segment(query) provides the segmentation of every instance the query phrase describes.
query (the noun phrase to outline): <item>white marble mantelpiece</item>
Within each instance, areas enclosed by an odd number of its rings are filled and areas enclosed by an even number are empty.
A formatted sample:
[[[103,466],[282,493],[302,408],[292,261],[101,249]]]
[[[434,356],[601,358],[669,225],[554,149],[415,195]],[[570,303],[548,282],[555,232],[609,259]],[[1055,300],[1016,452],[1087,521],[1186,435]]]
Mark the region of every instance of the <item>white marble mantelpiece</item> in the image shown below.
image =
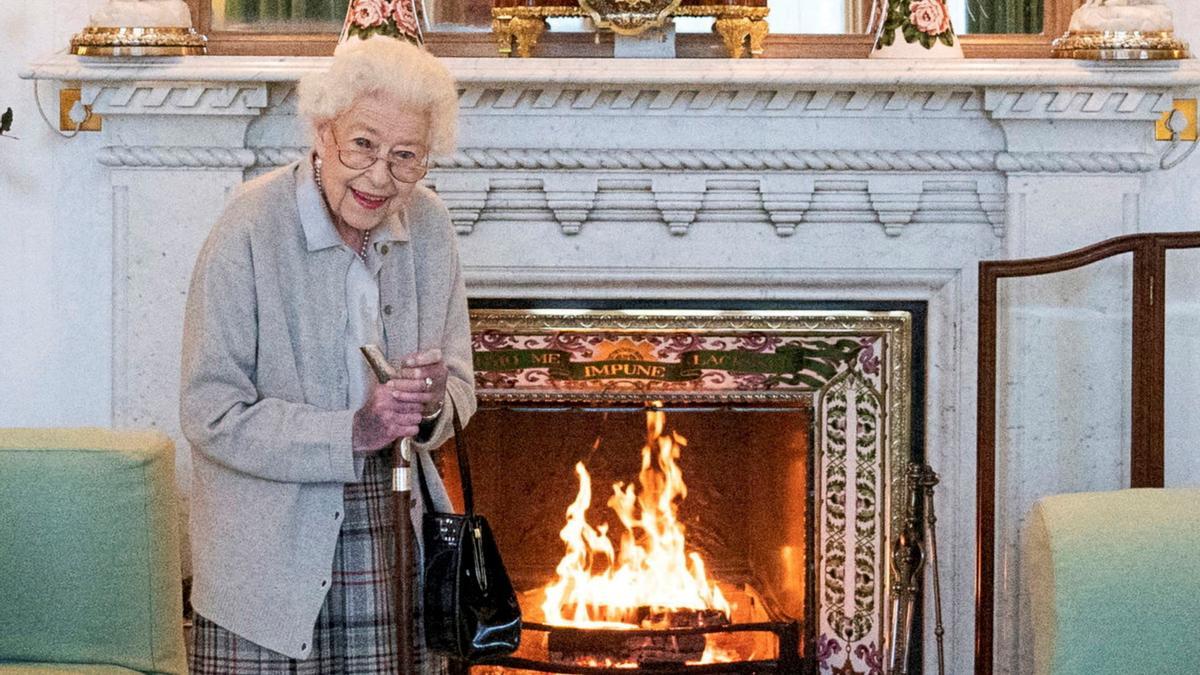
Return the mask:
[[[445,199],[458,229],[469,290],[474,298],[665,299],[718,301],[731,306],[747,300],[910,300],[927,302],[926,456],[943,477],[938,501],[949,673],[971,672],[973,629],[976,278],[980,259],[1042,255],[1145,229],[1141,199],[1145,175],[1159,170],[1168,144],[1153,142],[1153,123],[1175,98],[1200,89],[1200,65],[1192,61],[1124,66],[1037,60],[890,61],[844,60],[702,60],[446,59],[461,88],[460,152],[439,162],[428,180]],[[83,99],[105,118],[100,150],[81,158],[107,167],[106,184],[91,186],[113,226],[112,423],[160,426],[178,439],[177,380],[182,308],[192,262],[228,191],[245,178],[301,157],[308,134],[295,113],[295,81],[328,63],[324,58],[201,57],[123,62],[58,56],[31,65],[25,76],[81,87]],[[999,543],[997,672],[1021,672],[1014,534]],[[1053,338],[1060,323],[1094,335],[1107,354],[1128,353],[1128,333],[1107,328],[1092,305],[1081,315],[1045,312],[1060,318],[1015,330],[1009,348],[1015,352]],[[1031,497],[1056,489],[1041,468],[1067,451],[1046,445],[1033,463],[1018,457],[1000,470],[1018,473],[1002,509],[1014,532]],[[1126,473],[1121,423],[1099,421],[1089,448],[1108,469],[1084,485],[1115,488]],[[1000,374],[1010,388],[1035,379],[1049,387],[1081,376],[1094,391],[1127,388],[1121,378],[1057,365],[1051,358],[1034,377],[1023,371]],[[1013,404],[1047,416],[1066,414],[1031,393]],[[1032,314],[1047,309],[1036,297],[1021,297]]]
[[[1200,67],[1193,61],[1164,61],[1128,64],[1064,60],[1018,59],[911,60],[865,61],[858,59],[769,59],[747,60],[700,59],[632,59],[624,60],[451,58],[443,59],[461,84],[507,83],[580,85],[626,83],[653,85],[680,84],[765,87],[780,85],[827,87],[832,85],[881,86],[952,86],[1039,88],[1088,87],[1187,88],[1200,81]],[[58,55],[30,64],[21,76],[84,82],[293,82],[301,75],[322,69],[331,60],[327,57],[264,57],[216,56],[119,60]]]

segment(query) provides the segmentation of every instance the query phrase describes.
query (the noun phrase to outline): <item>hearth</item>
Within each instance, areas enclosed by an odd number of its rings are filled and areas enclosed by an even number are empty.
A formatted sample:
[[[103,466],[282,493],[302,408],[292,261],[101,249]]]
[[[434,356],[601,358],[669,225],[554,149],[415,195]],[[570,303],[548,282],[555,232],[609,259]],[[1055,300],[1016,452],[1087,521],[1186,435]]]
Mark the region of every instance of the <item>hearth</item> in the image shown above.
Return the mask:
[[[520,673],[808,673],[829,665],[865,671],[882,663],[890,620],[892,540],[909,512],[904,476],[911,458],[912,319],[906,312],[814,312],[473,310],[472,319],[480,408],[471,424],[476,503],[493,524],[527,619],[521,649],[511,657],[471,668],[474,675],[514,675]],[[665,556],[676,577],[646,582],[628,575]],[[631,598],[616,597],[639,588],[647,595]]]

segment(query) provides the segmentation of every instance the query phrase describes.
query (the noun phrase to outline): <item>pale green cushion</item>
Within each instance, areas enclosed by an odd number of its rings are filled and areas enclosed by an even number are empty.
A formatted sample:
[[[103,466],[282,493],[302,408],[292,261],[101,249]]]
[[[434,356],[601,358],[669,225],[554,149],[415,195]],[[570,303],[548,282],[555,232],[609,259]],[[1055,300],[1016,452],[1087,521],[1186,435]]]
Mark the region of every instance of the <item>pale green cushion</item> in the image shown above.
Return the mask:
[[[1107,674],[1172,675],[1200,673],[1200,489],[1133,489],[1110,492],[1059,495],[1041,499],[1031,512],[1026,551],[1026,570],[1034,635],[1034,672],[1038,675],[1102,675]]]
[[[154,673],[187,673],[182,631],[181,588],[172,441],[158,432],[120,432],[103,429],[0,429],[0,656],[5,668],[32,668],[34,664],[58,664],[61,669],[84,663],[120,669]]]

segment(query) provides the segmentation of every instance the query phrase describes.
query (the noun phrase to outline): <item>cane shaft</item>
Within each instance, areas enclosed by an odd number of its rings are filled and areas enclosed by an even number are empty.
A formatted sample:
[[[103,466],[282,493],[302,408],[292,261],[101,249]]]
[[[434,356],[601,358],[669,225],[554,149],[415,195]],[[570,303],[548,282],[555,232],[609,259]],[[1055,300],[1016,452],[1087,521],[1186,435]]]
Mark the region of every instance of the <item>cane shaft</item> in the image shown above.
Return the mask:
[[[415,675],[413,660],[414,636],[414,595],[413,590],[414,568],[414,534],[411,516],[412,481],[411,476],[411,462],[414,456],[410,438],[396,440],[392,449],[392,500],[395,572],[394,583],[394,608],[397,637],[397,672],[401,675]],[[375,345],[366,345],[360,349],[364,357],[381,384],[396,376],[396,372],[387,362],[381,350]]]
[[[413,649],[414,641],[412,621],[413,595],[412,581],[413,573],[413,558],[411,546],[413,530],[408,508],[411,491],[399,492],[393,492],[393,510],[396,515],[395,529],[396,533],[395,542],[396,576],[395,611],[399,619],[395,625],[398,632],[398,646],[399,650],[398,671],[401,675],[413,675]]]
[[[394,523],[395,599],[396,627],[399,653],[398,668],[399,675],[414,675],[413,663],[414,633],[413,629],[414,607],[413,589],[414,567],[414,535],[411,517],[411,441],[406,438],[396,442],[393,447],[393,482],[392,499]]]

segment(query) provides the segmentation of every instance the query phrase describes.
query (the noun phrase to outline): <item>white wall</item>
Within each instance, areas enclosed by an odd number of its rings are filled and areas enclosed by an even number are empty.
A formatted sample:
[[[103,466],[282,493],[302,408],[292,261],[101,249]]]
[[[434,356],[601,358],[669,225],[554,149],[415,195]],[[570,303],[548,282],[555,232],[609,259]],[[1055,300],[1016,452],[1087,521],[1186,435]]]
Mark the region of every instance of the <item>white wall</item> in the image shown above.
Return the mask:
[[[58,136],[39,119],[31,83],[17,77],[30,60],[67,47],[70,35],[86,23],[88,15],[102,0],[34,2],[0,0],[0,111],[11,106],[15,117],[11,133],[21,140],[0,139],[0,426],[109,424],[110,279],[108,207],[103,194],[88,194],[78,186],[102,184],[103,172],[95,161],[71,161],[71,153],[91,154],[99,145],[99,134],[82,134],[71,141]],[[41,92],[46,114],[57,120],[57,97],[54,86],[45,86]]]

